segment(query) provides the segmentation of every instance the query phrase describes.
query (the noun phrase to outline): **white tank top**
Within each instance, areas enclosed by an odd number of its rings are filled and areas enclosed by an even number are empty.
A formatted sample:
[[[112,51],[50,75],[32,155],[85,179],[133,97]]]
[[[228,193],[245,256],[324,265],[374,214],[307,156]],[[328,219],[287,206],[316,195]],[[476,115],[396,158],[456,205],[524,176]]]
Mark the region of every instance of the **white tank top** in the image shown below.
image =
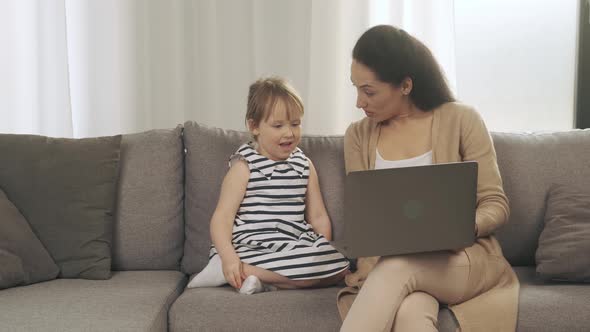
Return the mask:
[[[375,169],[380,169],[395,168],[416,166],[432,165],[432,150],[429,151],[422,155],[415,157],[407,159],[397,160],[387,160],[383,159],[377,148],[376,151]]]

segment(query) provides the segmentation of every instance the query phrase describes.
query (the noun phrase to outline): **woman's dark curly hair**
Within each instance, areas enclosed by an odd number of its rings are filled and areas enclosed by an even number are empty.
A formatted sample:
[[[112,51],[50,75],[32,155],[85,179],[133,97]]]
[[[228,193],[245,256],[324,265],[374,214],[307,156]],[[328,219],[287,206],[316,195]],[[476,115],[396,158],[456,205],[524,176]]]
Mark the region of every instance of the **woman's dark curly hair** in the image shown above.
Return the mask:
[[[413,86],[409,96],[414,105],[424,111],[430,111],[447,102],[456,101],[449,88],[443,72],[429,49],[420,41],[403,30],[389,25],[378,25],[367,30],[359,39],[355,45],[352,54],[353,59],[371,69],[380,80],[398,87],[405,78],[411,78]]]

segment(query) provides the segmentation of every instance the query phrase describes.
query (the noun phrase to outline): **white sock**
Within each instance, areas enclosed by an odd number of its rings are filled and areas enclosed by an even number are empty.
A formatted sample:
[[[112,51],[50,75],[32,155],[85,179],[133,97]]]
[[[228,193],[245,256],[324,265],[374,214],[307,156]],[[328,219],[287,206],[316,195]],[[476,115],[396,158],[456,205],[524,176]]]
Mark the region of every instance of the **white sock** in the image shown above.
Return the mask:
[[[222,264],[220,256],[217,254],[211,258],[209,262],[205,268],[201,272],[194,276],[190,282],[188,283],[187,288],[208,287],[214,287],[221,286],[227,283],[223,273]]]
[[[242,284],[242,286],[239,291],[240,294],[244,294],[249,295],[263,292],[276,290],[276,287],[269,285],[263,284],[257,276],[251,275],[246,278]]]

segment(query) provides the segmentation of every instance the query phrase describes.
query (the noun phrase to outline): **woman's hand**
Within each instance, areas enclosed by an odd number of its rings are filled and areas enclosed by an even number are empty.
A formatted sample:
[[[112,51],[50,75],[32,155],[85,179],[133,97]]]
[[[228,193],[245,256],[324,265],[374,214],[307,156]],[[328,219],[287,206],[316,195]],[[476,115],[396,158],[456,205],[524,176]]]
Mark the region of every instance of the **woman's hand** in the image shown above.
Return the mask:
[[[356,271],[345,276],[345,282],[347,286],[354,287],[361,287],[370,272],[374,267],[377,263],[380,257],[378,256],[374,256],[372,257],[359,257],[357,260],[357,269]]]
[[[242,285],[242,281],[245,279],[243,269],[243,265],[241,261],[237,255],[233,255],[232,257],[226,258],[224,261],[222,258],[222,267],[224,276],[227,282],[233,287],[237,289],[240,289]]]

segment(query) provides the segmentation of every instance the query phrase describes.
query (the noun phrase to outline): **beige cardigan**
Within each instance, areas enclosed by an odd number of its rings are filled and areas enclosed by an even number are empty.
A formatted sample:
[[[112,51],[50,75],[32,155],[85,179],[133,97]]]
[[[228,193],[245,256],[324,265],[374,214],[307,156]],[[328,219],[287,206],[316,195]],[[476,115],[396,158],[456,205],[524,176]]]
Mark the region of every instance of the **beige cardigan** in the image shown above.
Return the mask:
[[[477,296],[469,300],[451,307],[463,331],[514,331],[516,327],[518,304],[519,282],[513,270],[503,256],[500,245],[492,234],[496,229],[507,222],[509,214],[508,201],[504,193],[491,137],[481,117],[474,109],[459,103],[447,103],[433,110],[432,139],[433,163],[441,163],[474,160],[478,162],[478,175],[476,221],[478,228],[478,238],[473,246],[465,249],[472,266],[467,287]],[[366,118],[350,125],[346,132],[344,141],[346,172],[362,170],[374,169],[377,143],[380,131],[380,124],[370,118]],[[338,304],[341,313],[347,313],[353,298],[343,299],[348,295],[355,295],[361,285],[350,285],[339,293]],[[488,290],[483,292],[486,275],[501,274],[499,281]],[[490,258],[502,260],[503,264],[487,264]],[[502,271],[489,271],[492,266],[501,266]]]

